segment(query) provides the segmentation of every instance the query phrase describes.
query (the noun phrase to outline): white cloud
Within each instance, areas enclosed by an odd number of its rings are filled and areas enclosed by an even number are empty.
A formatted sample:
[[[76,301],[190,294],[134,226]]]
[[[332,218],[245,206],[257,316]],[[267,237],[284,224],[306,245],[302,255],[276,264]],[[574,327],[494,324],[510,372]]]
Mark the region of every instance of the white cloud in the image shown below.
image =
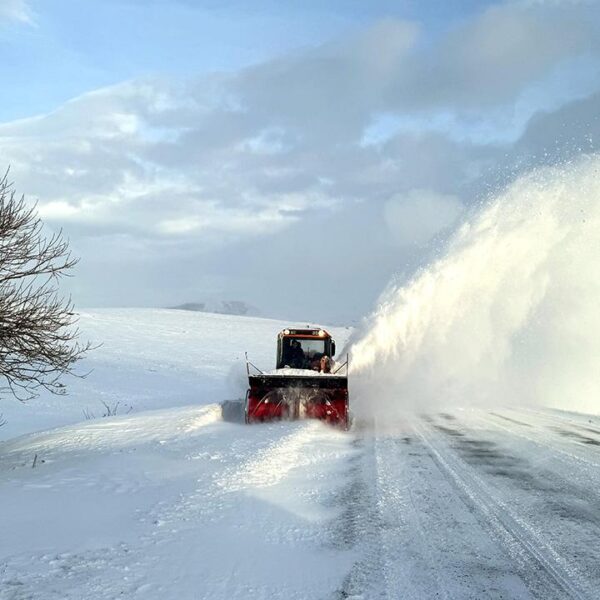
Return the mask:
[[[599,22],[591,16],[587,6],[535,5],[528,6],[510,2],[489,7],[457,28],[451,30],[437,42],[402,65],[402,70],[390,84],[387,100],[389,110],[413,111],[450,110],[466,113],[485,112],[491,108],[510,105],[531,85],[549,76],[565,61],[587,53],[597,45]]]
[[[0,23],[3,21],[17,21],[32,25],[34,22],[33,17],[33,13],[26,0],[0,0]]]
[[[53,201],[44,203],[38,206],[38,212],[43,219],[51,221],[67,221],[79,214],[80,210],[78,207],[63,201]]]

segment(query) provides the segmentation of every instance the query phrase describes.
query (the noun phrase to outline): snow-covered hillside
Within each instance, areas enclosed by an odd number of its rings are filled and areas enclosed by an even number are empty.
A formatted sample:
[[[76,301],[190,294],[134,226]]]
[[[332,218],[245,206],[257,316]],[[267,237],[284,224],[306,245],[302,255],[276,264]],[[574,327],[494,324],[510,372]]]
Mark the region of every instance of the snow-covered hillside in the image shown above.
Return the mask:
[[[188,302],[170,307],[172,309],[230,315],[247,316],[260,316],[260,311],[255,307],[243,301],[237,300],[213,300],[198,302]]]

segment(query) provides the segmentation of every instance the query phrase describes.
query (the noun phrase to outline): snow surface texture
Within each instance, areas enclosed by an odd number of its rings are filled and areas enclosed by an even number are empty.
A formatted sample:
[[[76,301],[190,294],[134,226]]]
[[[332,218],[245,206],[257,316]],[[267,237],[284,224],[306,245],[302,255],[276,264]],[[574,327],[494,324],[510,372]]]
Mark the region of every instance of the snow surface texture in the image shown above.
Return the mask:
[[[411,405],[416,408],[474,405],[491,407],[509,402],[544,405],[600,414],[600,310],[600,280],[597,269],[600,258],[600,156],[594,154],[562,167],[541,169],[517,180],[460,228],[444,256],[426,268],[405,285],[391,287],[382,298],[379,308],[353,336],[351,370],[365,390],[356,394],[365,414],[393,412]]]

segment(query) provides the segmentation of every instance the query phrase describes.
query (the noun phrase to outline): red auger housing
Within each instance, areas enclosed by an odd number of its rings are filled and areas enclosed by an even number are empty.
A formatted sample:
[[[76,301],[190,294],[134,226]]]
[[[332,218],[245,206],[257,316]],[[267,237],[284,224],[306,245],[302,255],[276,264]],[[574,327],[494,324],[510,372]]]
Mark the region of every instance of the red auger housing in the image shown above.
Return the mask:
[[[338,366],[332,361],[335,354],[335,342],[326,330],[318,328],[290,328],[279,332],[277,341],[276,370],[268,373],[264,373],[247,361],[249,388],[246,395],[245,418],[247,423],[285,419],[315,418],[346,428],[348,427],[348,361]]]

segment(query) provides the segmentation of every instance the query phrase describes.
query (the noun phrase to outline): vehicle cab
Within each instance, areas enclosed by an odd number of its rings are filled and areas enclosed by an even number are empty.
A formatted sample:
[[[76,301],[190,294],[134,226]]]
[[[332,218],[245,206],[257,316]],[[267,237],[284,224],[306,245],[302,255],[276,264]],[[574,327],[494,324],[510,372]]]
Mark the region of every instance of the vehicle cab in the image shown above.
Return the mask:
[[[285,329],[278,334],[277,343],[276,369],[288,367],[299,369],[314,369],[324,355],[332,359],[336,352],[335,342],[326,330],[317,328],[296,329]]]

